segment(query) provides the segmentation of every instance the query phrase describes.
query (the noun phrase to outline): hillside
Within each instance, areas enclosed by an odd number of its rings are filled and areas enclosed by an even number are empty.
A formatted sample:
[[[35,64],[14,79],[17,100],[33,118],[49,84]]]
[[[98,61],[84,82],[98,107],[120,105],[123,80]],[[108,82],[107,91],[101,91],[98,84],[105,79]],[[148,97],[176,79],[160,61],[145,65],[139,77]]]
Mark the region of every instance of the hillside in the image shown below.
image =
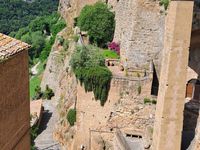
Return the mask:
[[[31,2],[26,2],[22,0],[0,0],[0,32],[6,34],[8,34],[13,31],[17,31],[20,28],[27,26],[30,22],[30,21],[34,19],[38,16],[50,15],[53,12],[57,11],[59,0],[36,0],[30,3]]]

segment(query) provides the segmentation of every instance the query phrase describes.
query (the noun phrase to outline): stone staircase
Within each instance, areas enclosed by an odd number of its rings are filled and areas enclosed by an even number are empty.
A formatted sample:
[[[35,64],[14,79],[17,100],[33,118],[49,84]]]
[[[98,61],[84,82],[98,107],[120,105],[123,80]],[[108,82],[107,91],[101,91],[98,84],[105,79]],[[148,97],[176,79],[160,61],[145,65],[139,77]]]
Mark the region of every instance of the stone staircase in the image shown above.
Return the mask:
[[[58,143],[53,138],[53,133],[55,126],[58,116],[57,118],[56,106],[56,102],[53,100],[45,100],[43,103],[44,108],[44,112],[42,118],[39,131],[39,134],[35,140],[35,146],[37,149],[38,150],[59,150],[61,149]]]

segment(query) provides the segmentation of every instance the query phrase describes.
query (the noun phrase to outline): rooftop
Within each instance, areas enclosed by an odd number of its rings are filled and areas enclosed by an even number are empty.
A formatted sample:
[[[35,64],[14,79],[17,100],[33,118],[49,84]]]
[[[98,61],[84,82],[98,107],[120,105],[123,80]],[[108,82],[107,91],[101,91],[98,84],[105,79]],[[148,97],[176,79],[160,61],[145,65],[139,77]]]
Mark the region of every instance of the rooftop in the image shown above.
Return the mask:
[[[0,34],[0,60],[3,60],[8,58],[21,51],[26,50],[31,47],[30,46],[30,45],[27,44],[19,40],[17,40],[1,33]]]

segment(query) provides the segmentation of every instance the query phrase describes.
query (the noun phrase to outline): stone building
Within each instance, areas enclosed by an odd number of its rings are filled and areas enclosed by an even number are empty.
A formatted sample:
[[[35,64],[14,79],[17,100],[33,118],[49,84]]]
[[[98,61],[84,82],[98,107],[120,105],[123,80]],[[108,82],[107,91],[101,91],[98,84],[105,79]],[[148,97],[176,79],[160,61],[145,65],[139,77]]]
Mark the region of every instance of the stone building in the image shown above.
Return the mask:
[[[28,54],[28,50],[30,46],[27,44],[7,36],[0,33],[0,146],[1,150],[30,150],[30,138],[29,133],[30,125],[30,110],[29,89]]]

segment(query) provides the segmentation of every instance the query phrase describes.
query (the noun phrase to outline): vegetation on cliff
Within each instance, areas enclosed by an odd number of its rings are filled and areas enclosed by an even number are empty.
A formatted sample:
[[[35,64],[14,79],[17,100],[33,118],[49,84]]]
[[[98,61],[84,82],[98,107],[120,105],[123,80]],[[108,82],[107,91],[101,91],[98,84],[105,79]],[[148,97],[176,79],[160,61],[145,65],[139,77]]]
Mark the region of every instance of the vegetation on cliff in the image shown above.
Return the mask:
[[[112,79],[112,74],[109,70],[105,65],[105,61],[103,56],[99,49],[93,46],[81,46],[83,47],[78,47],[72,56],[70,63],[75,74],[77,78],[84,87],[86,92],[90,92],[93,91],[96,100],[100,100],[102,106],[104,105],[107,99],[110,87],[111,77]]]
[[[76,120],[76,110],[74,109],[70,109],[67,115],[67,119],[71,127],[72,126],[75,124]]]
[[[106,4],[101,2],[97,2],[96,4],[92,5],[86,5],[82,10],[79,17],[77,19],[77,24],[80,28],[83,31],[87,31],[90,38],[90,42],[93,44],[96,44],[97,46],[104,47],[106,46],[108,42],[112,41],[114,35],[115,25],[115,19],[114,21],[115,16],[113,12],[112,13]]]
[[[26,2],[22,0],[1,0],[0,3],[0,32],[5,34],[9,34],[10,32],[19,30],[21,28],[26,26],[34,19],[38,16],[50,15],[51,14],[56,11],[57,11],[59,1],[57,0],[35,0],[31,3]]]
[[[165,9],[165,11],[168,7],[170,0],[160,0],[160,5],[163,5]]]
[[[52,14],[47,16],[39,17],[38,17],[32,21],[30,23],[27,27],[19,29],[19,31],[10,33],[10,35],[27,43],[31,45],[32,47],[29,51],[30,61],[29,61],[31,65],[34,64],[35,59],[39,57],[40,61],[45,61],[47,58],[51,50],[52,45],[54,44],[57,33],[61,31],[66,25],[65,21],[64,20],[60,18],[59,14],[55,13]]]

